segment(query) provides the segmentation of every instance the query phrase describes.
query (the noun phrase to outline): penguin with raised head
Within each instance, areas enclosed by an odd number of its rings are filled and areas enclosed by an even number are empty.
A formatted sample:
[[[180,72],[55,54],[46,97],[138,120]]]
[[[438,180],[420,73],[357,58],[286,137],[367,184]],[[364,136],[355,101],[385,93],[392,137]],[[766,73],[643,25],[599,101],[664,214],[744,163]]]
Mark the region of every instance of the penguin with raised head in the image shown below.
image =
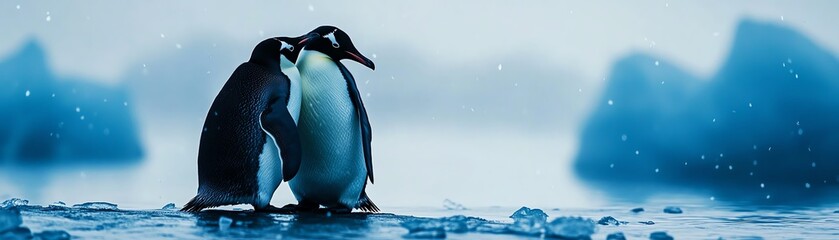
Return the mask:
[[[301,52],[296,65],[301,75],[302,100],[299,124],[300,137],[303,155],[299,172],[288,184],[298,201],[297,205],[287,205],[299,211],[313,210],[323,206],[330,212],[347,213],[355,209],[371,212],[378,212],[378,208],[366,194],[367,179],[373,182],[370,123],[356,83],[352,75],[339,60],[346,59],[356,61],[371,69],[375,69],[374,63],[357,51],[346,32],[332,26],[321,26],[311,32],[307,43]]]
[[[216,97],[206,117],[201,136],[198,157],[199,186],[197,195],[183,207],[182,211],[197,212],[205,208],[238,204],[251,204],[256,211],[282,211],[269,204],[273,194],[283,180],[287,181],[293,178],[298,171],[301,159],[301,147],[297,125],[301,95],[299,76],[294,64],[307,38],[302,36],[296,38],[280,37],[265,39],[255,47],[249,60],[237,67]]]

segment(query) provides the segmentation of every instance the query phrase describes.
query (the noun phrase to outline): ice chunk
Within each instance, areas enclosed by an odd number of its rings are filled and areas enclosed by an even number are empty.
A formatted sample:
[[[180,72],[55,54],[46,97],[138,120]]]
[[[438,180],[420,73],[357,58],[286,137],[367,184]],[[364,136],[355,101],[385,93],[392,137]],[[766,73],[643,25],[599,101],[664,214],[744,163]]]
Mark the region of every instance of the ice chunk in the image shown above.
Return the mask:
[[[25,227],[18,227],[2,232],[0,232],[0,239],[32,239],[32,235],[31,230]]]
[[[48,208],[53,209],[62,209],[67,208],[66,204],[65,203],[61,201],[59,201],[49,204]]]
[[[106,202],[85,202],[87,203],[76,204],[72,206],[75,208],[94,210],[118,210],[117,205],[117,204],[110,203]]]
[[[509,217],[514,220],[514,223],[508,227],[509,230],[516,233],[534,235],[540,235],[544,228],[548,215],[539,209],[531,209],[526,207],[522,207]]]
[[[545,231],[546,237],[556,237],[564,239],[590,239],[590,237],[595,231],[596,226],[593,220],[580,217],[559,217],[547,224]]]
[[[443,207],[448,210],[468,210],[463,205],[455,202],[449,199],[444,199],[443,203]]]
[[[61,230],[47,230],[49,231],[44,231],[40,233],[34,234],[34,238],[36,239],[47,240],[67,240],[71,239],[71,235],[65,231]]]
[[[629,222],[624,221],[620,221],[611,216],[604,216],[606,217],[602,217],[597,223],[601,225],[613,225],[618,226],[622,224],[626,224]]]
[[[622,232],[617,232],[615,233],[609,234],[606,239],[607,240],[626,240],[626,238]]]
[[[663,232],[659,231],[660,232],[655,232],[651,233],[649,239],[652,240],[673,240],[674,238],[666,233],[667,232]]]
[[[22,218],[20,212],[17,208],[0,208],[0,233],[17,227],[22,224]]]
[[[11,198],[7,200],[5,200],[2,204],[2,208],[9,208],[17,206],[24,206],[28,205],[29,201],[24,199],[15,198]]]
[[[410,232],[402,237],[409,238],[446,238],[446,232],[445,228],[441,222],[436,220],[413,220],[411,221],[403,222],[402,225]]]
[[[663,209],[664,213],[675,214],[679,214],[683,213],[682,209],[678,207],[670,206],[666,207]]]
[[[656,224],[652,221],[639,221],[638,223],[646,225],[653,225]]]
[[[450,232],[459,233],[464,233],[470,231],[474,231],[480,226],[488,222],[487,220],[481,218],[464,216],[462,215],[456,215],[454,216],[441,218],[440,221],[446,231]]]
[[[164,210],[177,210],[177,207],[175,203],[169,203],[167,204],[160,209]]]
[[[636,213],[644,212],[646,210],[643,208],[638,207],[640,208],[635,208],[631,209],[631,212]]]
[[[226,231],[233,223],[233,219],[223,216],[221,216],[218,221],[219,230],[222,231]]]

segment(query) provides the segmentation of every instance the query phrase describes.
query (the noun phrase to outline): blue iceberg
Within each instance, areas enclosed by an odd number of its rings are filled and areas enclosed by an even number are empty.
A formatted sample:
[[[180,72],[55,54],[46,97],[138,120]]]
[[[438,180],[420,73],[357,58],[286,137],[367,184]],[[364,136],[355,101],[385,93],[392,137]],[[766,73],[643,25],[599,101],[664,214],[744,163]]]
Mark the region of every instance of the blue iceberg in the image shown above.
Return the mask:
[[[827,50],[793,29],[771,23],[744,20],[738,26],[730,53],[716,74],[707,80],[701,79],[661,59],[643,54],[633,54],[617,61],[612,70],[600,102],[587,122],[582,133],[580,147],[574,166],[578,175],[590,183],[606,188],[617,197],[634,196],[642,198],[666,187],[709,191],[718,199],[758,201],[766,204],[818,201],[832,195],[839,182],[839,131],[835,125],[839,119],[839,60]]]
[[[70,78],[55,75],[47,63],[47,56],[42,46],[35,40],[30,40],[15,53],[0,62],[0,112],[7,117],[0,118],[0,160],[11,159],[6,162],[35,164],[54,163],[63,161],[120,162],[132,162],[138,160],[143,153],[132,113],[127,89],[123,85],[107,86],[84,79]]]

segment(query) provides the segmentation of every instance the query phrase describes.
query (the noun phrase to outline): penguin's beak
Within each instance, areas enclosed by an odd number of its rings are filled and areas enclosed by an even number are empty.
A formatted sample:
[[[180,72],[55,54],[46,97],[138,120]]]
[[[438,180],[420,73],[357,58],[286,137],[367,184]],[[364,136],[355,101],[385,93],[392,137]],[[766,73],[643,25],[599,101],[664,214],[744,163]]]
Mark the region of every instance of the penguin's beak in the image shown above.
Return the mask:
[[[308,34],[300,37],[298,37],[302,39],[298,42],[298,45],[305,46],[306,43],[310,41],[310,40],[315,38],[319,36],[319,34],[315,33],[310,33]]]
[[[348,55],[348,58],[355,61],[360,63],[365,66],[366,66],[372,70],[375,70],[375,64],[368,58],[364,56],[356,50],[352,49],[344,52]]]

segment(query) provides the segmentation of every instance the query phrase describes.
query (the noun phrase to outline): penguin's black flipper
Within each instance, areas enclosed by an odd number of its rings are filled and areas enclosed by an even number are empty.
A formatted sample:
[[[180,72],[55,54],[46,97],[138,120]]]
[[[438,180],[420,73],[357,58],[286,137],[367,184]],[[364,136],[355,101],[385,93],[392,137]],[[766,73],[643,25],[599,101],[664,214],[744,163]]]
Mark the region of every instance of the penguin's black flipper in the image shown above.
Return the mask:
[[[366,110],[357,87],[357,85],[352,75],[346,67],[339,62],[336,62],[343,76],[347,81],[348,92],[359,117],[364,155],[368,178],[372,184],[374,182],[372,162],[372,154],[371,145],[372,137],[371,128]]]
[[[301,163],[302,149],[297,126],[285,105],[285,101],[281,101],[278,97],[271,101],[268,108],[263,113],[261,118],[262,126],[275,140],[280,148],[280,152],[283,164],[283,180],[288,181],[292,179],[298,171]]]

